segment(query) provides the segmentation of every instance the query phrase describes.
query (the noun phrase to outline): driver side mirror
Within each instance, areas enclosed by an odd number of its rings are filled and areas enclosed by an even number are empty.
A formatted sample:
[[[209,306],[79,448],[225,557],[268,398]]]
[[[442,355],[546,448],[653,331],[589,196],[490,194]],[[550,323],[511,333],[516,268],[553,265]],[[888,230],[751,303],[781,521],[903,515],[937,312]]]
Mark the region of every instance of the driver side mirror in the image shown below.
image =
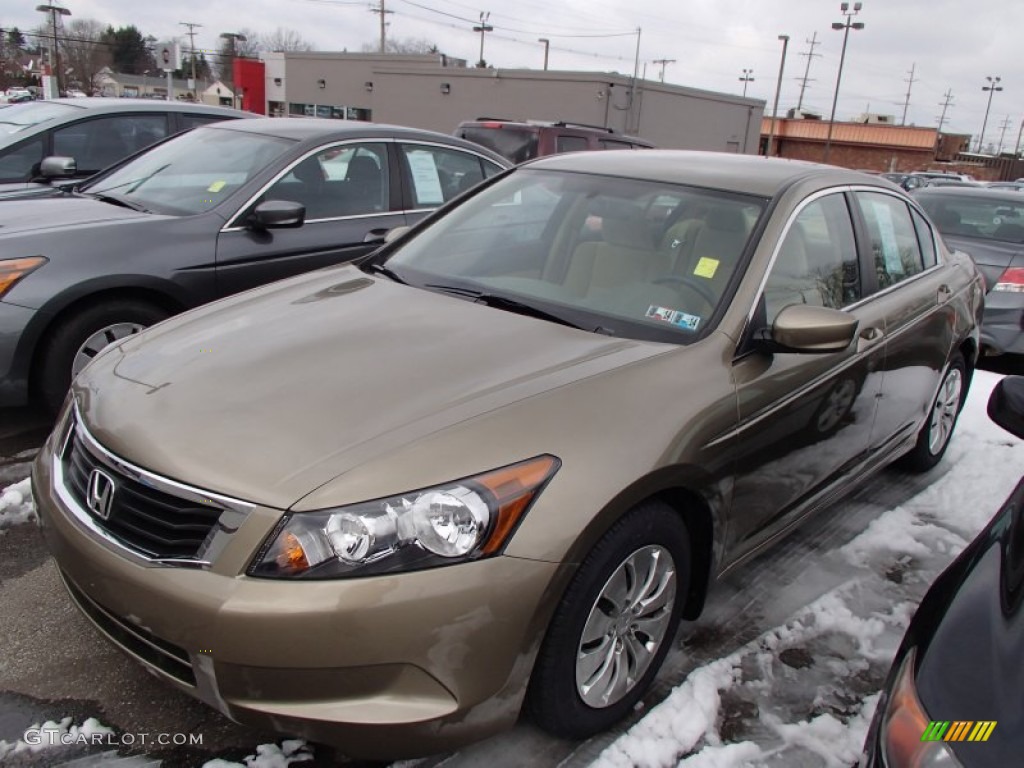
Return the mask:
[[[48,156],[42,160],[40,164],[39,175],[45,180],[73,177],[77,172],[77,164],[75,158],[71,157],[57,156]]]
[[[257,205],[247,219],[247,224],[251,229],[260,230],[287,228],[297,228],[303,225],[306,211],[304,205],[289,200],[267,200]]]
[[[840,310],[812,305],[793,304],[786,307],[779,312],[770,328],[763,329],[757,336],[757,345],[768,352],[788,352],[818,354],[842,351],[849,347],[855,338],[859,321],[854,316]]]

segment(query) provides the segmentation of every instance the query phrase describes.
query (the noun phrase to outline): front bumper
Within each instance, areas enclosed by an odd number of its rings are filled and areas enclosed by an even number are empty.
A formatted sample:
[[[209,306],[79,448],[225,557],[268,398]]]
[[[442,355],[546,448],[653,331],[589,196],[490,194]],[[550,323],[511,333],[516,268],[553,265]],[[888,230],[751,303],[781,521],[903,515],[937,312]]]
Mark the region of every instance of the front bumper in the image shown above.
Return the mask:
[[[982,347],[998,354],[1024,354],[1024,294],[999,291],[991,291],[986,295],[981,336]]]
[[[41,451],[34,466],[33,486],[43,534],[74,602],[111,641],[162,679],[211,705],[235,721],[336,745],[351,757],[402,758],[443,751],[509,727],[517,717],[550,603],[558,564],[502,557],[399,575],[303,582],[251,578],[244,575],[249,559],[280,518],[280,511],[255,507],[208,567],[185,567],[155,563],[136,556],[82,523],[84,513],[55,484],[53,435]]]
[[[23,406],[27,400],[29,367],[24,355],[19,355],[19,345],[22,345],[25,332],[38,310],[31,309],[0,301],[0,407]]]

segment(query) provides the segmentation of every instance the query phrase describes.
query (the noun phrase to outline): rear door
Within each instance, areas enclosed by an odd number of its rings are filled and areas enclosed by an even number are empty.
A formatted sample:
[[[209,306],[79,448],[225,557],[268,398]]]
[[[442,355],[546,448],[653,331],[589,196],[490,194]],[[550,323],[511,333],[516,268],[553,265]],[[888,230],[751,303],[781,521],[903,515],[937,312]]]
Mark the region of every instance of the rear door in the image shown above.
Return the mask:
[[[282,172],[240,210],[220,233],[217,245],[218,290],[222,296],[307,271],[355,259],[378,247],[389,229],[405,224],[391,143],[382,141],[352,141],[334,143],[310,151]],[[299,228],[256,231],[246,225],[246,218],[256,206],[266,200],[285,200],[301,203],[306,209],[305,223]]]
[[[402,204],[410,224],[414,223],[436,208],[472,188],[487,178],[503,170],[501,166],[473,152],[460,148],[424,142],[399,142],[397,146],[402,180]]]
[[[872,304],[876,306],[884,321],[886,350],[885,371],[871,443],[872,452],[884,454],[904,441],[916,439],[919,427],[928,414],[955,339],[956,313],[952,302],[954,287],[963,281],[953,266],[938,263],[935,235],[925,218],[899,195],[876,189],[861,189],[853,193],[866,263],[870,266]]]

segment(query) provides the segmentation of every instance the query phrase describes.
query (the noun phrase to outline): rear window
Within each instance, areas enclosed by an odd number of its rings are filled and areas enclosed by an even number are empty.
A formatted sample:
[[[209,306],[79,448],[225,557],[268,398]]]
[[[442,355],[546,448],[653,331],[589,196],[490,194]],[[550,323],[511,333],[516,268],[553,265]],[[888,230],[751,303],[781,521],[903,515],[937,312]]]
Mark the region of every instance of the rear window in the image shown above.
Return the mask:
[[[537,131],[522,127],[503,127],[471,126],[460,129],[459,133],[460,137],[483,146],[503,156],[514,163],[520,163],[537,156],[538,152],[538,136]]]
[[[1024,200],[1019,202],[1000,199],[988,199],[978,196],[926,196],[919,193],[918,199],[943,235],[969,237],[1015,243],[1024,243]]]

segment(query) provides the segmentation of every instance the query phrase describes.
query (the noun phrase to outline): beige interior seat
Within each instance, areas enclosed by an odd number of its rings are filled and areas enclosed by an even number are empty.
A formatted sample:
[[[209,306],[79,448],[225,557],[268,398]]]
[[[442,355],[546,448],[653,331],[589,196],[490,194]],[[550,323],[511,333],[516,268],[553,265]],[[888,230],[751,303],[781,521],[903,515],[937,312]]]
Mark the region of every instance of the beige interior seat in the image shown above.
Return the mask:
[[[738,263],[750,234],[750,226],[746,218],[738,208],[730,206],[711,209],[707,214],[692,240],[692,247],[683,250],[679,253],[675,267],[676,273],[706,287],[709,293],[717,298],[721,297],[730,278]]]
[[[670,263],[668,255],[655,250],[650,225],[638,214],[631,216],[610,216],[602,218],[601,227],[602,240],[582,243],[574,250],[563,284],[567,291],[575,295],[585,297],[612,290],[632,283],[649,281],[669,271]]]

